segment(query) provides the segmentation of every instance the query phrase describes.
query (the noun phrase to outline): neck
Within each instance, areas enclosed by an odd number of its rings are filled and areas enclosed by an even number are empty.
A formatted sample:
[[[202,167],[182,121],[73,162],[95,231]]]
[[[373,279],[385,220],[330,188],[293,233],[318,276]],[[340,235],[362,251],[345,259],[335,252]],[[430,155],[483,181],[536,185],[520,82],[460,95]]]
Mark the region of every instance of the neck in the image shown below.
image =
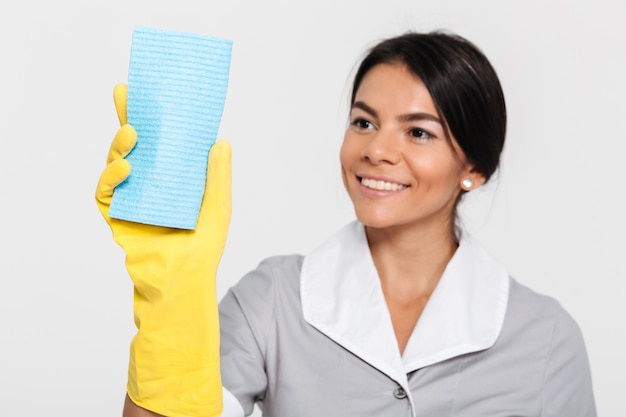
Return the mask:
[[[402,355],[416,324],[456,249],[457,245],[451,222],[449,226],[425,228],[413,227],[403,227],[379,229],[365,228],[372,257],[381,282],[381,287],[385,298],[401,355]]]
[[[451,223],[447,225],[438,225],[438,227],[399,227],[379,229],[366,227],[366,232],[371,253],[382,283],[383,287],[407,290],[414,294],[418,293],[429,296],[436,286],[448,263],[456,251],[457,244],[454,232],[454,227]]]

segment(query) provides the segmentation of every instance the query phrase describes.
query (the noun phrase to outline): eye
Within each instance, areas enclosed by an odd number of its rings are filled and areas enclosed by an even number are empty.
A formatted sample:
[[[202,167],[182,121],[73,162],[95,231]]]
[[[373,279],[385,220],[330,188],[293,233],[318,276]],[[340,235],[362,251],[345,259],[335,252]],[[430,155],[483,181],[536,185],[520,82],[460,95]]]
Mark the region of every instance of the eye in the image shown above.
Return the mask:
[[[374,128],[374,125],[369,121],[363,118],[355,118],[351,123],[352,126],[358,131],[365,131],[370,130]]]
[[[435,136],[425,130],[424,130],[420,128],[413,128],[409,130],[409,135],[417,141],[427,141],[435,138]]]

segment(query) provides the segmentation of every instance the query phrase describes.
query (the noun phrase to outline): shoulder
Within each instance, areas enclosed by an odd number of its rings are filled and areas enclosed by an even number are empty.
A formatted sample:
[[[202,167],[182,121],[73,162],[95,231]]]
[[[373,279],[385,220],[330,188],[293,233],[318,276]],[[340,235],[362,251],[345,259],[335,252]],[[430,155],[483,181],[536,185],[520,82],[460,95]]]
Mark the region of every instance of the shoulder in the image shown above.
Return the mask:
[[[264,260],[253,270],[248,273],[235,285],[231,287],[219,303],[219,312],[222,347],[232,349],[236,347],[243,350],[249,349],[253,346],[258,346],[261,352],[265,352],[267,346],[276,330],[280,317],[293,317],[294,313],[300,310],[299,285],[299,273],[302,262],[302,255],[273,256]]]
[[[577,381],[579,385],[587,387],[590,393],[591,380],[587,352],[583,336],[579,326],[570,313],[557,301],[553,298],[536,292],[512,279],[509,301],[502,338],[512,344],[524,346],[523,350],[529,355],[539,359],[537,365],[543,369],[544,384],[563,384],[571,386]]]
[[[234,286],[229,290],[238,297],[260,299],[271,296],[278,291],[288,291],[298,287],[301,268],[304,256],[297,254],[287,255],[269,257],[260,262],[256,268],[248,273]]]
[[[221,301],[219,306],[221,315],[226,316],[236,311],[245,316],[250,325],[261,325],[269,323],[275,318],[277,306],[286,304],[296,309],[300,305],[299,292],[300,273],[303,260],[303,255],[293,255],[275,256],[265,259],[254,269],[241,278],[239,282],[229,289],[227,293]]]
[[[507,308],[501,332],[491,352],[507,362],[522,364],[528,370],[532,367],[538,374],[543,374],[548,366],[556,360],[567,358],[570,364],[586,362],[586,351],[582,335],[578,325],[572,317],[557,300],[551,297],[540,294],[523,285],[511,278]]]
[[[510,288],[509,301],[506,320],[520,331],[520,327],[527,328],[540,327],[552,335],[551,339],[558,336],[571,339],[583,339],[579,327],[574,319],[571,315],[555,298],[538,293],[512,278],[510,280]]]
[[[564,309],[560,303],[551,297],[539,294],[513,280],[512,281],[507,319],[511,324],[509,331],[518,333],[516,337],[509,333],[508,339],[526,347],[526,354],[539,359],[537,364],[541,374],[542,400],[543,416],[596,416],[591,373],[583,335],[575,319]]]

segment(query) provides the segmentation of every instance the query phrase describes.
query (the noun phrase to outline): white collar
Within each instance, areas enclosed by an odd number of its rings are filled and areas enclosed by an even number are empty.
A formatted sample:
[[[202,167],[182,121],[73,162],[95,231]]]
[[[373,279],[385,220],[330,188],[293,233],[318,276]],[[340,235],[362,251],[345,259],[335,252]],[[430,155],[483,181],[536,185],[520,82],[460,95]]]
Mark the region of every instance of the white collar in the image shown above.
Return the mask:
[[[400,354],[379,279],[368,246],[363,225],[355,221],[347,225],[304,259],[301,274],[301,295],[304,318],[307,322],[350,351],[406,387],[406,373],[460,355],[489,348],[494,344],[501,330],[508,300],[509,276],[505,269],[488,254],[481,244],[464,231],[460,231],[460,244],[423,311],[402,356]]]

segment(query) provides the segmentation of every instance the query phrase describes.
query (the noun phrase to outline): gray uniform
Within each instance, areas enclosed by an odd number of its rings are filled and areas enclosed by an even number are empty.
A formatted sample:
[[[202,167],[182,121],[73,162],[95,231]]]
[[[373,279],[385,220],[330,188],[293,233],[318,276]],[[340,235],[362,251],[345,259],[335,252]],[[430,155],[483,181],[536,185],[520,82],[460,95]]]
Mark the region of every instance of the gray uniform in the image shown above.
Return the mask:
[[[248,416],[256,402],[260,403],[264,416],[274,417],[463,416],[474,417],[503,416],[542,416],[591,417],[596,415],[587,355],[579,328],[567,312],[553,299],[537,294],[510,278],[506,278],[506,298],[503,311],[503,317],[493,339],[485,342],[488,346],[467,347],[460,353],[441,344],[441,349],[453,352],[427,361],[405,361],[400,364],[402,375],[396,374],[382,362],[375,360],[355,343],[346,342],[339,336],[307,321],[303,310],[301,278],[304,256],[294,255],[267,259],[229,291],[220,304],[222,378],[224,387],[237,398]],[[382,331],[373,336],[396,349],[395,340],[385,340],[389,335]],[[353,323],[358,323],[363,317],[353,309]],[[445,315],[438,306],[436,313],[432,317]],[[445,319],[441,319],[441,329],[445,334]],[[434,340],[439,336],[431,332]]]

